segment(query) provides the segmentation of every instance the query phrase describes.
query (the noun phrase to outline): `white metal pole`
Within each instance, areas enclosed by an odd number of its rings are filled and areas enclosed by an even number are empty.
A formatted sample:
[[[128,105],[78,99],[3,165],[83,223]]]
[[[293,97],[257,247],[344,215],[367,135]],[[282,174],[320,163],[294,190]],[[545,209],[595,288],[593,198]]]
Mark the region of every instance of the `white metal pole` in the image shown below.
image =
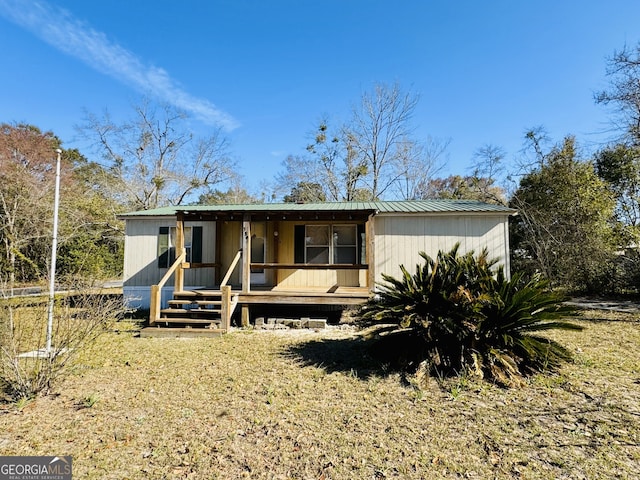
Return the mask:
[[[58,221],[59,199],[60,175],[60,164],[62,149],[56,149],[57,156],[56,171],[55,186],[54,207],[53,230],[52,242],[51,265],[50,276],[48,314],[46,342],[46,354],[51,355],[53,322],[53,315],[55,295],[55,278],[57,251],[57,239]]]

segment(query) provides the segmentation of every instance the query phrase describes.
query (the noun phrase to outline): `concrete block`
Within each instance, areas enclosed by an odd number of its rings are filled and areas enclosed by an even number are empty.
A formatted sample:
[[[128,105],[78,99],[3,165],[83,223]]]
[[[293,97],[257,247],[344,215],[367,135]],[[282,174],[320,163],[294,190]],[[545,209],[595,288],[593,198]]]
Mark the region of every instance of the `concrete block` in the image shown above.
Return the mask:
[[[322,329],[326,328],[327,319],[325,318],[309,318],[307,324],[307,328],[318,328]]]

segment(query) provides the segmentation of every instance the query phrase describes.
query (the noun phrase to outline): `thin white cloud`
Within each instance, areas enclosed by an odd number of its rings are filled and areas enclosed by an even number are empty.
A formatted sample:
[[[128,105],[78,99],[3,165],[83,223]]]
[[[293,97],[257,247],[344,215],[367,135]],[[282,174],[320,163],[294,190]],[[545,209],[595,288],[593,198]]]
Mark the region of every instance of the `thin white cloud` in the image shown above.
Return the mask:
[[[97,31],[75,17],[67,11],[42,1],[30,0],[0,0],[0,14],[12,22],[24,28],[62,52],[79,59],[92,68],[142,92],[148,93],[190,113],[207,124],[218,125],[227,130],[231,130],[237,127],[238,123],[234,118],[218,108],[208,100],[192,96],[173,79],[166,70],[145,63],[133,53],[108,39],[104,33]]]

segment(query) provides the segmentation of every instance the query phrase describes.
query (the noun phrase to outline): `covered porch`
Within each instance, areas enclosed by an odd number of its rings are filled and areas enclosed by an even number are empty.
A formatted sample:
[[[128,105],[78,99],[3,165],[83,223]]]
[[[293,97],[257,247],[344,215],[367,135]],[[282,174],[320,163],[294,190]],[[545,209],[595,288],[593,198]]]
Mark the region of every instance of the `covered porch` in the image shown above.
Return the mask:
[[[150,326],[203,327],[224,332],[228,330],[235,311],[241,326],[248,326],[252,319],[252,310],[271,305],[312,306],[359,305],[369,298],[375,282],[373,254],[375,237],[373,218],[376,212],[372,209],[310,210],[299,204],[270,206],[266,204],[251,209],[235,210],[226,206],[185,208],[176,212],[175,240],[175,259],[161,280],[151,287]],[[213,238],[198,239],[203,248],[212,248],[213,263],[194,262],[195,237],[189,240],[189,225],[211,221],[215,226]],[[207,285],[185,289],[185,272],[199,269],[206,270]],[[162,288],[173,279],[173,296],[164,309],[161,300]]]

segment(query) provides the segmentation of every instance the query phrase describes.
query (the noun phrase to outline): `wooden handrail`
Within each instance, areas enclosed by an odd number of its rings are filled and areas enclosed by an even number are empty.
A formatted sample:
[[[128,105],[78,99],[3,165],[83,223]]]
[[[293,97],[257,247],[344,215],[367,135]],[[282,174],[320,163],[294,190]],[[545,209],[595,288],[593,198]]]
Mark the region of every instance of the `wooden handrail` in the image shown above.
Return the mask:
[[[150,324],[152,325],[160,319],[161,301],[161,291],[163,287],[182,262],[186,261],[186,250],[184,248],[182,253],[178,256],[172,265],[167,271],[158,284],[151,286],[150,305]]]
[[[172,265],[167,271],[158,284],[159,288],[163,287],[178,267],[186,258],[186,251],[184,250],[176,259]]]
[[[240,259],[242,255],[242,249],[239,249],[223,279],[220,285],[221,287],[226,285],[232,273]]]
[[[298,263],[251,263],[249,267],[257,269],[281,269],[294,270],[298,269],[305,270],[303,269],[312,270],[312,269],[319,270],[366,270],[369,268],[368,264],[320,264]]]
[[[210,268],[218,268],[220,267],[220,263],[204,263],[186,262],[182,265],[184,269],[191,269]]]

